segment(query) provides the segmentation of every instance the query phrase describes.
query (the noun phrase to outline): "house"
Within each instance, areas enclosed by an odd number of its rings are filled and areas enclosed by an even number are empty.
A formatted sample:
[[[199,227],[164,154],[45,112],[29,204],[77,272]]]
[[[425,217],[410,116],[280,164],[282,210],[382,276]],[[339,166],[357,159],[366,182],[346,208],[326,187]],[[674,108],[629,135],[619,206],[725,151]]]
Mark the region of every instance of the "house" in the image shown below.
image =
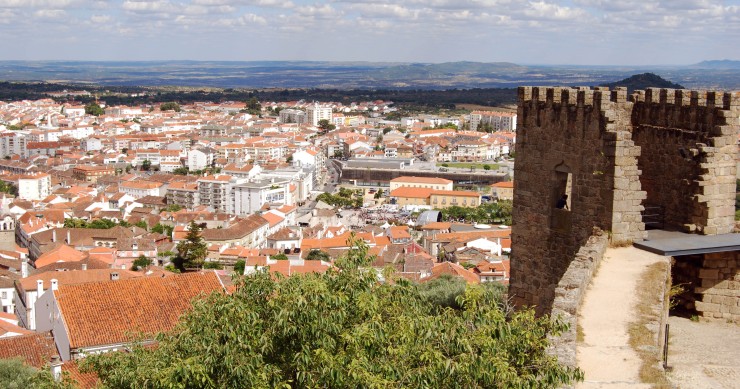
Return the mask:
[[[122,192],[138,199],[147,196],[164,196],[166,193],[166,187],[163,183],[159,182],[140,180],[123,182],[118,186]]]
[[[143,274],[125,270],[105,269],[86,269],[84,270],[54,271],[47,271],[39,273],[23,278],[15,283],[14,299],[15,305],[15,312],[20,325],[31,330],[36,330],[36,325],[35,304],[38,298],[43,295],[45,291],[51,288],[53,283],[67,285],[71,285],[89,282],[100,282],[109,280],[130,278],[143,276]]]
[[[479,275],[481,283],[488,282],[498,282],[505,285],[508,285],[510,276],[510,259],[503,259],[496,261],[479,263],[472,271]]]
[[[259,215],[253,214],[239,221],[233,225],[222,229],[206,229],[202,231],[202,237],[205,243],[226,246],[242,246],[254,248],[259,248],[264,246],[269,228],[269,222]]]
[[[48,333],[33,333],[17,336],[0,338],[0,359],[20,358],[26,365],[39,369],[44,368],[48,365],[52,358],[58,355],[53,337]]]
[[[39,173],[30,173],[19,175],[15,183],[18,189],[18,197],[22,199],[31,200],[42,200],[51,194],[51,177],[49,174],[37,172]]]
[[[480,279],[477,274],[464,268],[463,266],[450,262],[444,262],[433,265],[431,276],[423,279],[422,282],[427,282],[441,277],[445,275],[451,276],[455,278],[459,278],[470,284],[476,284],[480,283]]]
[[[72,173],[73,177],[78,180],[87,182],[91,182],[95,183],[100,177],[108,175],[115,175],[115,169],[110,166],[98,166],[80,165],[73,168]]]
[[[172,329],[186,310],[191,307],[191,300],[196,297],[224,291],[224,287],[215,272],[191,273],[161,277],[143,277],[107,282],[91,282],[82,284],[52,286],[51,293],[45,293],[36,303],[36,318],[38,331],[52,331],[60,357],[64,361],[83,358],[87,355],[125,349],[131,341],[143,341],[152,344],[155,334]]]
[[[513,181],[505,181],[501,182],[495,183],[491,185],[492,194],[492,199],[497,200],[509,200],[509,201],[513,200],[513,193],[514,185]]]
[[[392,191],[400,187],[421,188],[425,188],[437,190],[446,190],[450,191],[453,190],[453,181],[441,178],[433,177],[401,176],[390,180],[390,190]]]

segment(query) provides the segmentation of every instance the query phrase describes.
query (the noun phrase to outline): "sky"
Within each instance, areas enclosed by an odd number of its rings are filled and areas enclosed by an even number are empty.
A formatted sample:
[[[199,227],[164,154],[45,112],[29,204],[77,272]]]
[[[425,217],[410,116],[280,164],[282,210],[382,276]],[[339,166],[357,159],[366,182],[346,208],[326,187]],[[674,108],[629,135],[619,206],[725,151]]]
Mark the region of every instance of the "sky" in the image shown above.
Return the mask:
[[[740,0],[422,0],[0,0],[0,60],[92,60],[96,61],[171,60],[214,60],[225,61],[294,60],[440,63],[457,61],[510,62],[522,64],[629,65],[685,65],[713,59],[740,59]]]

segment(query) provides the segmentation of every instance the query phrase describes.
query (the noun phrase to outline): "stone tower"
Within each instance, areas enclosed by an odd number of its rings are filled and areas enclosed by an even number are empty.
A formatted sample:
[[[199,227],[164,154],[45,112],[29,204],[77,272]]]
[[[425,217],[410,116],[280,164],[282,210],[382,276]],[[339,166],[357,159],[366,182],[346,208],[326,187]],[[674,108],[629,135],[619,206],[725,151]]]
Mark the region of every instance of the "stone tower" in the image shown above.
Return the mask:
[[[538,313],[549,313],[557,284],[577,252],[588,240],[596,228],[607,232],[613,245],[629,244],[646,238],[646,224],[664,229],[709,234],[730,233],[734,224],[737,136],[740,125],[740,93],[653,89],[627,94],[626,88],[583,88],[521,87],[519,91],[518,114],[520,125],[517,131],[510,294],[516,305],[536,306]],[[557,208],[558,201],[564,194],[568,195],[566,208]]]

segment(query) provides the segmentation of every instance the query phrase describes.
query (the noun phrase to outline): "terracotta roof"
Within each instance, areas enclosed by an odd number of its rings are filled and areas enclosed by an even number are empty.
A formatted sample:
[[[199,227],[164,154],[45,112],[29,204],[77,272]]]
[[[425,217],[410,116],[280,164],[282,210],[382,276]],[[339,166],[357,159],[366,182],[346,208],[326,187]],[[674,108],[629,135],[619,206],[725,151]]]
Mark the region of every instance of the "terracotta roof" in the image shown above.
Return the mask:
[[[433,189],[427,188],[402,187],[401,187],[391,191],[390,196],[394,197],[417,198],[429,198],[433,191]]]
[[[464,279],[468,283],[479,283],[480,281],[479,276],[472,272],[457,264],[450,262],[443,262],[435,265],[432,269],[432,275],[429,277],[424,279],[424,281],[429,281],[440,277],[445,274],[450,275]]]
[[[428,177],[406,176],[401,176],[390,180],[390,182],[397,183],[407,183],[430,184],[440,184],[445,185],[453,183],[453,181],[441,178],[433,177]]]
[[[33,334],[0,338],[0,359],[4,359],[18,357],[22,358],[26,364],[38,368],[44,368],[53,356],[59,356],[53,338],[47,333],[35,333]]]
[[[515,186],[514,185],[513,181],[505,181],[501,182],[498,182],[491,185],[490,184],[491,187],[500,188],[512,188]]]
[[[203,293],[207,294],[216,291],[223,291],[223,287],[216,274],[212,272],[206,273],[191,273],[160,278],[147,277],[109,282],[74,285],[62,285],[54,292],[68,332],[71,348],[75,348],[122,343],[130,341],[136,337],[136,333],[153,334],[172,329],[181,316],[191,305],[191,299]]]
[[[0,337],[4,337],[7,333],[13,333],[22,335],[27,334],[31,334],[35,332],[26,329],[17,325],[4,320],[0,320]]]
[[[76,387],[80,389],[89,389],[98,387],[100,380],[96,373],[92,372],[84,373],[79,370],[78,360],[70,360],[63,363],[61,367],[63,372],[66,372],[71,380],[77,383]]]
[[[451,223],[449,222],[432,222],[426,224],[421,227],[422,230],[447,230],[451,227]]]
[[[430,194],[433,195],[451,196],[474,197],[479,198],[481,195],[477,192],[470,191],[440,190],[435,190]]]
[[[250,216],[227,228],[221,229],[206,229],[202,231],[202,238],[206,241],[212,242],[213,241],[223,241],[227,240],[240,239],[250,234],[261,227],[269,224],[266,219],[259,215],[250,215]]]
[[[272,227],[273,227],[281,222],[286,219],[282,217],[273,213],[267,212],[266,212],[261,215],[261,217],[265,219],[269,222],[271,228]]]
[[[111,273],[118,273],[119,279],[124,279],[140,277],[144,274],[127,270],[106,268],[106,269],[73,270],[67,271],[47,271],[29,276],[20,280],[20,284],[23,290],[28,291],[36,290],[37,284],[37,280],[43,281],[43,289],[45,290],[50,287],[52,279],[56,279],[59,285],[73,285],[85,283],[96,282],[109,281],[111,277]]]
[[[57,247],[39,256],[34,262],[34,266],[38,269],[56,262],[77,262],[86,258],[87,254],[77,250],[65,244],[62,244]]]

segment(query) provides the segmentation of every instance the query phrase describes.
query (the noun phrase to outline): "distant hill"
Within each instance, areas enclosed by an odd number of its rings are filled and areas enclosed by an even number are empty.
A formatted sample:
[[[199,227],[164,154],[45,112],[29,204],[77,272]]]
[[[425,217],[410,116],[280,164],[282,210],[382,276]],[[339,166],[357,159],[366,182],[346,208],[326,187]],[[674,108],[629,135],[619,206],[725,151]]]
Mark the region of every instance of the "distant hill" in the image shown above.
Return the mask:
[[[709,60],[707,61],[703,61],[699,63],[689,66],[692,68],[707,69],[740,70],[740,61],[734,60]]]
[[[605,86],[610,88],[619,87],[627,87],[628,91],[631,92],[635,90],[643,90],[647,88],[662,88],[685,89],[682,85],[666,80],[659,76],[653,73],[645,73],[641,74],[637,74],[617,82],[603,84],[600,86]]]

